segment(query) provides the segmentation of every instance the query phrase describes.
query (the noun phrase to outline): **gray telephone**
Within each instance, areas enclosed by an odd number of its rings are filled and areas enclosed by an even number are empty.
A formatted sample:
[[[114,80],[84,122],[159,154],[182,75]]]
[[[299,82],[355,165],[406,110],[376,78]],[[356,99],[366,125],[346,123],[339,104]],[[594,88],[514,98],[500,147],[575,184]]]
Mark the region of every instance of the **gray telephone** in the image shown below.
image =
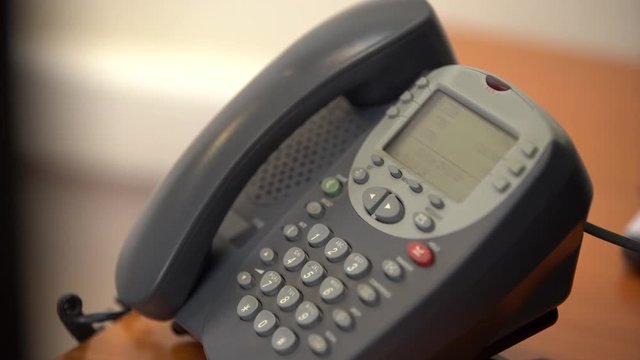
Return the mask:
[[[117,270],[117,287],[120,300],[146,316],[157,319],[173,319],[201,343],[210,359],[353,358],[486,358],[554,323],[557,307],[569,294],[592,192],[588,176],[568,136],[531,99],[506,82],[481,71],[457,65],[433,11],[421,0],[367,2],[335,17],[300,39],[265,69],[219,113],[182,156],[155,195],[121,253]]]

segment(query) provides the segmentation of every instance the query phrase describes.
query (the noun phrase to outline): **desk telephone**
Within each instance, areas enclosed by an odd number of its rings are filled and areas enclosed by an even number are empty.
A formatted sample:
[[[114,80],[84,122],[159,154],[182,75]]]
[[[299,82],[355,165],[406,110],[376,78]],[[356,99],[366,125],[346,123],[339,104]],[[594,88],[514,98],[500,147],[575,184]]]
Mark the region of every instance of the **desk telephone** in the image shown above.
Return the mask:
[[[197,137],[160,186],[121,252],[116,277],[119,300],[149,318],[174,320],[200,342],[210,359],[353,358],[483,358],[494,354],[553,323],[557,307],[569,294],[592,192],[589,178],[573,145],[558,125],[525,94],[491,74],[457,64],[434,12],[425,2],[414,0],[365,2],[327,21],[297,41],[250,82]]]

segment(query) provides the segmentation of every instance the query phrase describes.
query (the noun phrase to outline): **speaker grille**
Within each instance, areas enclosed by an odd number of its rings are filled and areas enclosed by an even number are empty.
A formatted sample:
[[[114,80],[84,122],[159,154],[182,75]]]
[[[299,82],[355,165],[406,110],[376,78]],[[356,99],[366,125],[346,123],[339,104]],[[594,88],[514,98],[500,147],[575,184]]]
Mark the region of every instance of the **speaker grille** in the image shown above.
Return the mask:
[[[317,174],[324,171],[332,164],[348,149],[355,139],[368,129],[367,125],[344,98],[338,98],[316,113],[289,137],[277,149],[259,169],[249,182],[246,189],[250,199],[259,204],[272,204],[288,197],[294,190],[311,182]]]

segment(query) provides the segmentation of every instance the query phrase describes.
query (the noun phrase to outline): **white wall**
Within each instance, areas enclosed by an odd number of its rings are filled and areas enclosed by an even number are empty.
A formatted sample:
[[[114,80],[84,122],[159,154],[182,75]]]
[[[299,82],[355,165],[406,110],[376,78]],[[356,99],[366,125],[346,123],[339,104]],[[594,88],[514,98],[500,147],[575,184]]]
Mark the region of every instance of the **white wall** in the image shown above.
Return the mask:
[[[22,0],[18,22],[16,57],[20,72],[28,72],[30,81],[20,82],[29,95],[24,104],[23,149],[30,157],[51,158],[95,171],[149,179],[160,176],[195,134],[227,100],[263,66],[302,33],[332,14],[358,1],[335,0],[312,2],[289,0],[265,1],[203,1],[164,2],[152,1]],[[598,56],[640,63],[640,0],[534,0],[520,1],[498,0],[434,0],[432,4],[441,17],[445,27],[466,28],[500,36],[517,37]]]

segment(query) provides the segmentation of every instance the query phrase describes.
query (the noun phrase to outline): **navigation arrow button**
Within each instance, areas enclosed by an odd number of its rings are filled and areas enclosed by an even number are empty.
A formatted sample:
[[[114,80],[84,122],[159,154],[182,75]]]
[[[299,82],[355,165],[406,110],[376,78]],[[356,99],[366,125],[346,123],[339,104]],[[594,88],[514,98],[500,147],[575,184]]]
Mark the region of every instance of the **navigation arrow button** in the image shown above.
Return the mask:
[[[369,214],[373,214],[378,206],[380,205],[390,191],[388,189],[381,187],[372,187],[365,190],[362,197],[363,204],[366,210]]]

